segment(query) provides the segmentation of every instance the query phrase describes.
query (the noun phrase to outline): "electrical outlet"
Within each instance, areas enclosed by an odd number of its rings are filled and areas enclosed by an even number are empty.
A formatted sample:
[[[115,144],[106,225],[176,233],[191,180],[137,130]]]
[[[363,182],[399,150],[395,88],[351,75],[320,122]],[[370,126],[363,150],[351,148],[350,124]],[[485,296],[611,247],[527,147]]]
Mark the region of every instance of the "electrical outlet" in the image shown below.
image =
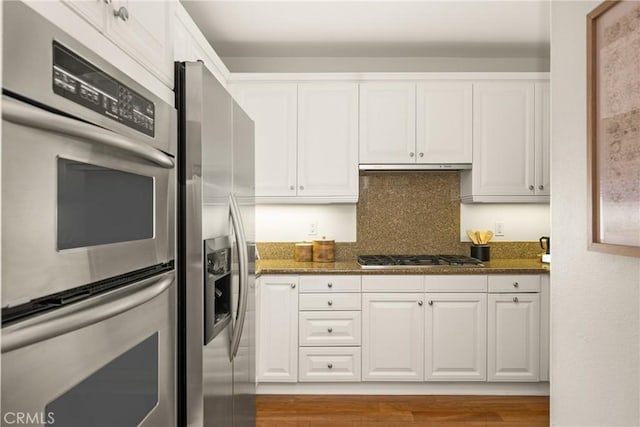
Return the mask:
[[[497,236],[504,236],[504,222],[500,221],[496,221],[495,224],[494,235]]]
[[[316,222],[311,222],[310,224],[309,222],[308,234],[309,236],[313,236],[317,235],[318,231],[318,223]]]

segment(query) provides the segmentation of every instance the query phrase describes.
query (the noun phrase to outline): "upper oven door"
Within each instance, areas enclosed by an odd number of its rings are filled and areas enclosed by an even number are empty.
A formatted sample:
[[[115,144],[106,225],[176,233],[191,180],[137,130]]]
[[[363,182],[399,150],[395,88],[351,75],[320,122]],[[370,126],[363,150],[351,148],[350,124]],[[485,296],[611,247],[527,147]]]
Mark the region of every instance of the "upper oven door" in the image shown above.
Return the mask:
[[[170,261],[174,259],[175,168],[173,158],[145,143],[81,121],[50,112],[5,96],[3,100],[2,149],[2,248],[3,255],[2,294],[3,306],[13,306],[36,298]]]

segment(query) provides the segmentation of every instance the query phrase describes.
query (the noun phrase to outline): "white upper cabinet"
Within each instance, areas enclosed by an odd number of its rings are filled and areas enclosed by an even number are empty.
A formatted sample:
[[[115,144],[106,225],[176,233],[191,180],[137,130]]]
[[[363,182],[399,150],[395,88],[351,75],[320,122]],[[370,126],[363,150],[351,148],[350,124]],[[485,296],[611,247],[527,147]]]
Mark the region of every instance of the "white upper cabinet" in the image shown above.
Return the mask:
[[[461,174],[461,194],[463,202],[549,202],[549,96],[547,83],[536,83],[529,81],[487,82],[474,84],[473,95],[473,168],[471,172],[466,171]]]
[[[472,160],[472,84],[467,82],[432,81],[415,83],[411,82],[377,82],[360,84],[360,164],[386,164],[409,165],[442,164],[470,164]]]
[[[442,163],[467,164],[472,162],[472,84],[461,82],[431,82],[417,84],[417,135],[416,154],[418,163]]]
[[[238,102],[254,121],[255,125],[255,171],[256,197],[272,197],[295,196],[297,185],[297,84],[275,83],[273,84],[257,84],[235,85],[231,89]]]
[[[415,163],[416,133],[415,129],[416,117],[416,96],[414,83],[361,83],[360,88],[360,147],[359,162],[372,164],[381,163]]]
[[[255,122],[256,164],[256,203],[352,203],[357,201],[358,195],[358,88],[356,83],[243,83],[230,83],[230,91]]]
[[[358,188],[358,88],[356,83],[309,83],[298,85],[298,196],[324,196],[353,197],[357,200]]]
[[[64,0],[65,4],[75,11],[112,41],[121,49],[155,75],[172,89],[174,83],[173,66],[173,18],[176,1],[151,2],[135,0],[114,0],[110,1],[98,0],[83,1],[69,0]]]

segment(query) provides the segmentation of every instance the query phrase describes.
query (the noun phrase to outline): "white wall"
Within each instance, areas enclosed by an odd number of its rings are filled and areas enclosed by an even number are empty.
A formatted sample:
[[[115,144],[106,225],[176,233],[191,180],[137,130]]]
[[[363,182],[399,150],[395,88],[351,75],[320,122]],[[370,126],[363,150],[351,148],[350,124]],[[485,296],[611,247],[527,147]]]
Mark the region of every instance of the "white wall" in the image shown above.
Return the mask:
[[[326,236],[326,238],[342,242],[355,242],[357,237],[356,232],[356,204],[336,204],[332,205],[256,205],[256,241],[265,242],[308,241]],[[317,235],[309,235],[310,223],[317,223]]]
[[[499,58],[479,57],[331,57],[227,57],[221,58],[231,72],[458,72],[469,71],[473,72],[510,71],[517,72],[521,71],[542,72],[549,72],[549,59],[534,57],[503,57]]]
[[[536,241],[542,236],[550,236],[550,212],[548,204],[461,204],[460,214],[461,232],[461,241],[470,241],[466,234],[466,229],[479,230],[491,230],[495,232],[495,223],[501,221],[504,225],[504,236],[495,236],[492,240],[497,242],[520,241]]]
[[[586,87],[586,15],[601,1],[553,1],[552,6],[551,52],[552,138],[552,181],[553,191],[551,207],[553,236],[552,243],[553,260],[551,278],[551,423],[557,426],[640,426],[639,314],[640,310],[640,259],[610,255],[587,251]]]

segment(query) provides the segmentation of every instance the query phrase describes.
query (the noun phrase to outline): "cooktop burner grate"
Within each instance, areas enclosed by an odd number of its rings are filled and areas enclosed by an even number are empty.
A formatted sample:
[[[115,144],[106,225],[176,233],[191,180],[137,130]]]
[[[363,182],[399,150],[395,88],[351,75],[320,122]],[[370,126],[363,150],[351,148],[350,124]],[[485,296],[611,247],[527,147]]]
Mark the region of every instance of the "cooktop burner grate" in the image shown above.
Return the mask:
[[[462,266],[466,267],[481,266],[483,265],[478,259],[461,255],[362,255],[358,257],[358,263],[364,268],[381,268],[404,267],[418,267],[441,266]]]

